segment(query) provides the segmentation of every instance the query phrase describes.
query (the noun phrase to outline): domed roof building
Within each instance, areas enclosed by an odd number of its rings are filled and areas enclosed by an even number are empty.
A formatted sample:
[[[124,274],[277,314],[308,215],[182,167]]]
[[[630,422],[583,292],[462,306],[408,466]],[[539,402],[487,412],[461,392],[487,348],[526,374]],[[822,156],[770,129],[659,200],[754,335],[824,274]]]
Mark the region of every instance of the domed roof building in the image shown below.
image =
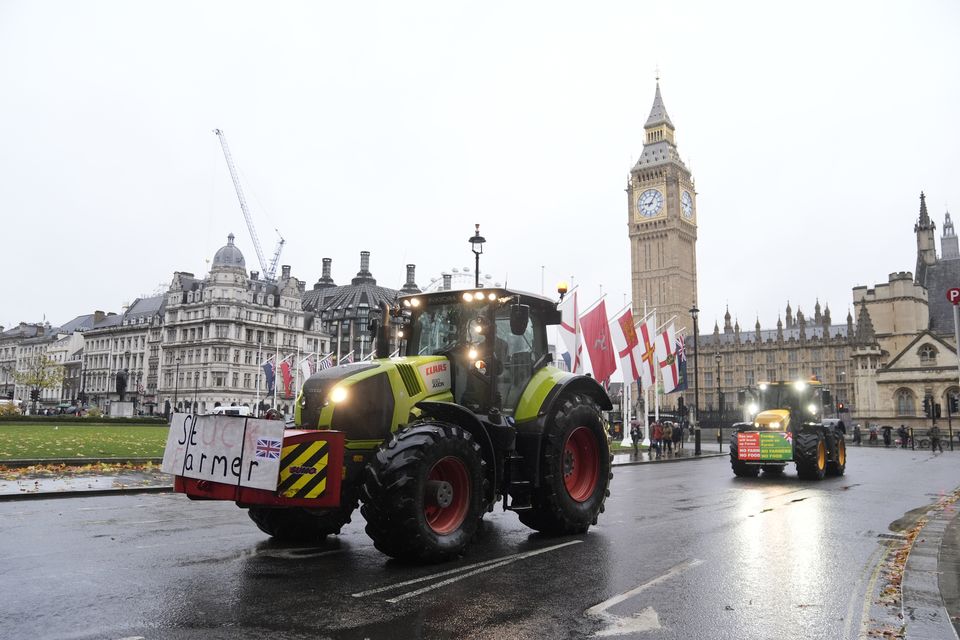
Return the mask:
[[[240,272],[245,272],[245,261],[242,253],[234,243],[235,235],[231,233],[228,236],[227,245],[223,246],[215,253],[212,264],[211,270],[228,269],[239,269]]]

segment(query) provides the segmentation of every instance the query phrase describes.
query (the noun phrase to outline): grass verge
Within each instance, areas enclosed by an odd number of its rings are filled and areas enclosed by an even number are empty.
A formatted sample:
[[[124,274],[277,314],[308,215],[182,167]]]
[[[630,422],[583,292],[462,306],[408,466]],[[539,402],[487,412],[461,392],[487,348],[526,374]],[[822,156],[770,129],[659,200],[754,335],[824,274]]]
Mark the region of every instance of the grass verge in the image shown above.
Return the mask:
[[[123,426],[103,425],[74,425],[28,424],[0,424],[0,461],[20,459],[75,459],[162,457],[168,430],[167,425],[127,425]]]

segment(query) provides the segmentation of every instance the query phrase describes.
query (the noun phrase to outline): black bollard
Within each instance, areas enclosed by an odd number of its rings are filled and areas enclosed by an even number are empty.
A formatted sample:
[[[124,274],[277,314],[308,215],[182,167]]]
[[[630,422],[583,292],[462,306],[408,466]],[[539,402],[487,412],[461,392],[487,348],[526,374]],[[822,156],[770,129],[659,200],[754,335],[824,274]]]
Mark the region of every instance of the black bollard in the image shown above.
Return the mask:
[[[696,455],[701,455],[701,431],[698,425],[697,427],[694,427],[695,450],[694,453]]]

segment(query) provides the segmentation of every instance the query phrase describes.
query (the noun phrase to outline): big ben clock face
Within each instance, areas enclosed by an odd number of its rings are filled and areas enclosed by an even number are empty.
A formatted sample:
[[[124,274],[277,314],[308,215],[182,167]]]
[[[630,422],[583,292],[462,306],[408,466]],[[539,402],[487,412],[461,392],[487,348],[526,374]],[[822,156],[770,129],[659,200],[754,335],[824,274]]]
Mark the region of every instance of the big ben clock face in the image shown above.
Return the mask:
[[[692,195],[687,191],[683,191],[681,199],[681,210],[684,217],[688,219],[692,219],[694,214]]]
[[[663,195],[656,189],[648,189],[641,194],[637,201],[637,211],[640,216],[648,218],[655,216],[659,213],[663,205]]]

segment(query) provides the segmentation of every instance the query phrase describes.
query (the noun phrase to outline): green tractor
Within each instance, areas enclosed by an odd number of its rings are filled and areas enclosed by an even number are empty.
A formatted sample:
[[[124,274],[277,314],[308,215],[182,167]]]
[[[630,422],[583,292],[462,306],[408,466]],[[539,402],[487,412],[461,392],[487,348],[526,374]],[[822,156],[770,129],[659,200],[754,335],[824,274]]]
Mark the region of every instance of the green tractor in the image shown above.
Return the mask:
[[[415,562],[439,562],[465,552],[485,513],[501,500],[505,510],[516,511],[521,522],[542,533],[554,535],[585,533],[603,511],[611,477],[611,457],[600,411],[613,408],[605,390],[592,377],[570,374],[553,366],[547,343],[547,327],[561,322],[556,303],[546,298],[496,287],[407,295],[383,309],[382,320],[371,321],[378,359],[323,369],[306,380],[296,401],[295,427],[284,430],[277,490],[239,488],[229,492],[208,482],[177,475],[175,487],[193,498],[230,499],[242,506],[261,530],[279,539],[315,539],[339,532],[359,506],[375,548],[392,557]],[[389,337],[402,317],[406,355],[389,358]]]
[[[798,380],[791,382],[763,382],[750,399],[742,402],[753,421],[738,424],[736,433],[732,434],[730,441],[730,459],[733,472],[737,477],[757,477],[761,471],[768,475],[782,475],[787,462],[794,461],[800,479],[820,480],[829,475],[841,476],[845,473],[846,449],[842,424],[832,424],[822,419],[823,407],[831,405],[830,393],[817,381]]]

